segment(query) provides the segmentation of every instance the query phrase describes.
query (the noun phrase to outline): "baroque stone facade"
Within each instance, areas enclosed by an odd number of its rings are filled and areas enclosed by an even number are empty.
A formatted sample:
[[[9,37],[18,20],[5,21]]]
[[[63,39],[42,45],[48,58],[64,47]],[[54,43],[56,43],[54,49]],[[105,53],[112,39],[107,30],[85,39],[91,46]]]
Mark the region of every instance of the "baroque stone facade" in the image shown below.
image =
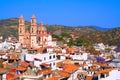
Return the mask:
[[[42,21],[39,25],[39,27],[36,23],[36,17],[33,15],[31,18],[30,24],[30,28],[29,29],[31,30],[26,30],[25,21],[23,16],[20,16],[19,20],[18,33],[19,42],[25,47],[28,48],[36,48],[40,46],[48,45],[48,46],[52,45],[52,36],[49,32],[48,34],[46,27],[43,25]]]

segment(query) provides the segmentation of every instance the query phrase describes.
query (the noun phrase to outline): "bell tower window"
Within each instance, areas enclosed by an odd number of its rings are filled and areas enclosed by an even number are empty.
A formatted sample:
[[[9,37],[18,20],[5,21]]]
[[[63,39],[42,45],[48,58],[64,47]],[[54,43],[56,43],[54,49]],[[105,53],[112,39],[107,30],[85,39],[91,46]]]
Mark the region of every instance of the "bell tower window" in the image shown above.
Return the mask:
[[[22,33],[21,27],[20,29],[20,33]]]
[[[34,23],[34,20],[32,18],[32,23]]]
[[[33,32],[33,27],[32,29],[32,34]]]
[[[20,24],[22,24],[22,20],[20,20]]]
[[[40,37],[39,36],[38,41],[40,41]]]

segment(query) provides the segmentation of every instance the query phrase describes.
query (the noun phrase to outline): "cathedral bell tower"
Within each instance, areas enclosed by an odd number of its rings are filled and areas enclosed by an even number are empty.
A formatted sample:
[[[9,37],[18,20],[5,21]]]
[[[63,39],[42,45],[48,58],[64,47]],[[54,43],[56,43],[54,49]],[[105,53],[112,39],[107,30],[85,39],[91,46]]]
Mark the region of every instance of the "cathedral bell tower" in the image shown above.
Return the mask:
[[[20,16],[19,20],[18,33],[19,37],[17,38],[19,38],[19,42],[23,44],[24,44],[24,40],[25,30],[25,26],[24,17],[22,16]]]
[[[33,48],[37,46],[37,28],[36,19],[34,15],[31,17],[31,21],[30,34],[31,38],[30,42],[31,44],[31,48]]]

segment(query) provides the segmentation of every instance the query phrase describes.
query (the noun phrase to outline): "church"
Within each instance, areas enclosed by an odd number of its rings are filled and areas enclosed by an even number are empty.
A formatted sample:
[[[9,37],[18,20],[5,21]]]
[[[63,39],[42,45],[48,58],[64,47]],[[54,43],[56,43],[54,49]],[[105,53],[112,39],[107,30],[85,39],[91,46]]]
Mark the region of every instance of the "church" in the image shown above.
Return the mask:
[[[48,33],[46,28],[42,22],[38,25],[37,25],[36,21],[36,17],[33,15],[31,18],[30,24],[30,28],[29,29],[31,30],[27,30],[25,25],[25,21],[23,16],[20,16],[19,20],[18,33],[18,37],[19,41],[24,47],[29,48],[37,48],[41,46],[51,46],[56,45],[55,42],[52,41],[52,35],[49,33]]]

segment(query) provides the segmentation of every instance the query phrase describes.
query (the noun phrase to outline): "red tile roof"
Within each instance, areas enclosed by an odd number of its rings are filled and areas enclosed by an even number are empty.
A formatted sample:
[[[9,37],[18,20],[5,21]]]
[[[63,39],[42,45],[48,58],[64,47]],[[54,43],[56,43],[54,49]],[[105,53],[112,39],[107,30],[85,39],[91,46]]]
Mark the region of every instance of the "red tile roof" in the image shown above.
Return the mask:
[[[38,58],[34,58],[34,60],[41,61],[42,61],[42,60]]]
[[[16,68],[12,68],[11,72],[15,72],[14,73],[16,72]]]
[[[45,63],[41,63],[43,64],[40,64],[40,66],[50,66],[50,64]]]
[[[18,57],[14,54],[7,54],[7,57],[9,57],[9,59],[16,60],[18,60]]]
[[[87,76],[86,80],[92,80],[93,76]]]
[[[24,62],[20,62],[19,65],[20,66],[25,67],[25,68],[29,66],[29,64],[27,62],[23,61]]]
[[[45,69],[40,71],[43,75],[50,74],[52,72],[51,69]]]
[[[20,75],[16,75],[14,72],[10,72],[6,74],[6,79],[9,80],[14,80],[20,77],[18,76]]]
[[[32,62],[29,60],[25,60],[25,62],[30,63],[28,62]]]
[[[46,46],[46,48],[54,48],[51,46]]]
[[[60,76],[65,77],[69,77],[70,75],[70,74],[63,71],[60,71],[59,74]]]
[[[5,55],[5,53],[4,52],[0,50],[0,55]]]
[[[94,75],[98,75],[102,73],[107,73],[113,70],[115,68],[110,68],[108,69],[100,70]]]
[[[80,66],[77,66],[72,64],[68,64],[64,66],[63,69],[64,72],[71,73],[80,68],[78,67]]]
[[[16,68],[16,70],[21,71],[25,71],[27,69],[23,67],[18,66],[20,67]]]
[[[42,51],[43,53],[44,48],[38,48],[37,51],[41,53]]]

